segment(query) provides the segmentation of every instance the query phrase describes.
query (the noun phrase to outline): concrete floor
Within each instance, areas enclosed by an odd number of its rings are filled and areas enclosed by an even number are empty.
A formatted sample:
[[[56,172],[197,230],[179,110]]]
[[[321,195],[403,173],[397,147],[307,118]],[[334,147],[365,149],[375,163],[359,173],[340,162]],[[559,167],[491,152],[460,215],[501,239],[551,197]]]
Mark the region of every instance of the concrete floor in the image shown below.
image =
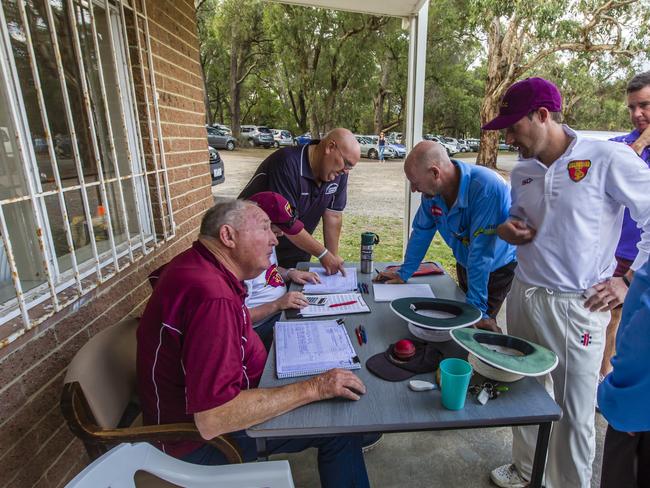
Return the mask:
[[[489,478],[489,471],[495,467],[510,461],[511,443],[510,428],[485,429],[397,434],[387,434],[379,445],[365,455],[366,464],[372,486],[384,488],[410,488],[431,487],[450,488],[454,487],[471,488],[481,488],[494,487]],[[311,449],[302,453],[272,457],[271,459],[288,459],[290,463],[296,488],[314,488],[320,486],[316,466],[316,449]],[[606,424],[601,415],[596,414],[597,436],[597,450],[593,468],[595,474],[592,480],[592,488],[598,488],[602,453],[602,446]]]
[[[509,428],[492,428],[455,431],[428,432],[397,434],[387,434],[377,447],[364,456],[372,486],[384,488],[454,487],[471,488],[495,487],[489,480],[489,470],[510,461],[511,445],[511,432]],[[374,161],[361,160],[349,182],[349,196],[347,213],[401,215],[395,207],[403,204],[404,192],[404,179],[401,160],[382,165]],[[271,151],[260,150],[220,151],[226,167],[226,182],[213,188],[214,198],[234,198],[252,175],[257,166]],[[312,449],[298,454],[274,456],[270,459],[289,459],[296,488],[318,488],[319,484],[316,463],[316,449]],[[604,435],[607,424],[598,413],[596,417],[597,447],[593,470],[592,488],[598,488]],[[516,153],[506,153],[499,156],[499,169],[508,172],[516,162]],[[497,319],[501,326],[505,326],[505,305]],[[381,191],[376,191],[376,181],[382,181]],[[473,157],[468,157],[468,161],[473,163]]]

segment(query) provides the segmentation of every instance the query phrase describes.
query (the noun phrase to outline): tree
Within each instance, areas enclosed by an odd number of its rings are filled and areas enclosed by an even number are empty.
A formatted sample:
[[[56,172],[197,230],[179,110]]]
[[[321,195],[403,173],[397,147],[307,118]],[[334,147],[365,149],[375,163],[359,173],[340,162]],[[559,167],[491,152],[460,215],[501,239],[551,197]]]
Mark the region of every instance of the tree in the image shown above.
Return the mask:
[[[219,51],[213,50],[205,54],[225,53],[228,61],[228,76],[224,79],[228,81],[228,108],[233,135],[238,138],[242,119],[241,108],[242,92],[245,82],[252,73],[261,66],[270,55],[270,45],[264,34],[262,23],[263,10],[260,6],[260,2],[253,0],[223,0],[213,3],[207,0],[214,12],[206,35],[210,40],[204,43],[206,51],[214,42]],[[223,79],[217,79],[215,83],[224,83]],[[223,100],[223,92],[219,91],[220,96]]]
[[[273,39],[279,74],[286,89],[294,119],[301,131],[308,130],[315,135],[351,121],[350,110],[358,114],[358,108],[371,99],[367,89],[369,82],[376,74],[378,64],[371,51],[376,44],[378,31],[387,24],[389,19],[330,10],[282,5],[270,5],[266,11],[265,22],[267,34]],[[349,94],[354,96],[355,100],[351,108]]]
[[[427,57],[425,85],[424,130],[445,135],[458,137],[478,133],[478,113],[483,91],[483,70],[472,68],[481,52],[481,46],[475,36],[468,18],[469,10],[467,0],[441,0],[431,4],[428,24]]]
[[[475,25],[485,33],[487,44],[486,79],[484,96],[480,111],[481,126],[498,114],[500,100],[510,85],[555,53],[610,53],[614,56],[633,56],[641,51],[643,43],[647,43],[648,8],[642,8],[637,0],[550,0],[543,2],[484,0],[472,0],[470,4]],[[486,131],[481,134],[481,147],[476,163],[495,168],[499,134],[495,131]],[[628,40],[625,33],[634,28],[634,40]]]
[[[385,129],[389,129],[402,125],[402,108],[404,104],[406,81],[404,75],[406,70],[408,47],[408,37],[399,24],[398,19],[390,19],[384,28],[378,30],[378,45],[373,54],[380,68],[373,100],[374,115],[373,119],[374,133],[378,133]],[[394,105],[390,102],[393,97],[397,97],[398,103]],[[400,109],[397,113],[393,113],[394,106]]]

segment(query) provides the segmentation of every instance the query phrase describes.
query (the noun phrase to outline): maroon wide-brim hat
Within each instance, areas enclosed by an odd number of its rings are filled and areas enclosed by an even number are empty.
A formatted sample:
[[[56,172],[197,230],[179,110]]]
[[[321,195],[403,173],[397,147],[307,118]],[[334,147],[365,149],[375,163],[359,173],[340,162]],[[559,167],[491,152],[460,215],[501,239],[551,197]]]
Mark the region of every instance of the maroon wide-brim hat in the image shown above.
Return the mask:
[[[298,219],[294,209],[284,196],[274,192],[267,191],[257,193],[248,198],[249,200],[255,202],[268,216],[272,224],[278,227],[283,232],[288,235],[295,235],[304,229],[304,224]]]
[[[562,97],[556,85],[549,81],[542,78],[537,78],[533,77],[512,84],[502,99],[499,109],[499,115],[482,127],[483,130],[500,130],[509,127],[532,111],[536,110],[543,107],[547,109],[551,112],[561,112],[562,108]]]

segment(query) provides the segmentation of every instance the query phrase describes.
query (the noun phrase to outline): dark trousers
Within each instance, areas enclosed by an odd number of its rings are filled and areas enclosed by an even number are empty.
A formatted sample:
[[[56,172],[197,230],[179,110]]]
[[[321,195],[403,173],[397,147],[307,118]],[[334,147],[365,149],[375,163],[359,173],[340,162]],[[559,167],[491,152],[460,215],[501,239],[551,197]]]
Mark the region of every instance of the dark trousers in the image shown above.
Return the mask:
[[[276,253],[278,261],[278,265],[284,268],[295,268],[298,262],[309,262],[311,259],[311,255],[292,244],[287,238],[283,236],[279,239],[279,243],[276,247]]]
[[[349,435],[345,436],[314,438],[299,438],[267,441],[267,454],[286,453],[296,453],[312,447],[318,448],[318,466],[321,488],[369,488],[369,482],[362,450],[362,435]],[[206,445],[186,455],[183,460],[191,463],[205,465],[216,465],[227,464],[221,452],[211,445]],[[257,453],[255,440],[247,436],[242,430],[231,434],[241,449],[245,462],[256,461]]]
[[[608,425],[605,439],[600,487],[605,488],[645,488],[650,487],[650,432],[640,432],[631,437],[628,433],[618,431]]]
[[[487,315],[495,319],[511,287],[514,276],[514,271],[517,265],[517,261],[513,261],[508,264],[490,273],[488,282]],[[466,294],[468,290],[467,275],[467,270],[460,264],[456,262],[456,268],[459,286]]]

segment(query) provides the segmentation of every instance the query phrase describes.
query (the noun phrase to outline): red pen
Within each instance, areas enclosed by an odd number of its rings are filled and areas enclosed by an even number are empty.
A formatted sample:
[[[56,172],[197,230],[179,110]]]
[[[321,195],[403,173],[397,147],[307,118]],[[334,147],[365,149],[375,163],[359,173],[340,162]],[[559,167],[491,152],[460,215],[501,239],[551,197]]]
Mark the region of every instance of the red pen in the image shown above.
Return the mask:
[[[356,299],[352,301],[350,301],[339,303],[329,305],[330,308],[338,307],[342,306],[351,305],[357,303]]]
[[[364,343],[363,342],[362,334],[358,328],[355,328],[355,334],[357,338],[358,342],[360,346]]]

